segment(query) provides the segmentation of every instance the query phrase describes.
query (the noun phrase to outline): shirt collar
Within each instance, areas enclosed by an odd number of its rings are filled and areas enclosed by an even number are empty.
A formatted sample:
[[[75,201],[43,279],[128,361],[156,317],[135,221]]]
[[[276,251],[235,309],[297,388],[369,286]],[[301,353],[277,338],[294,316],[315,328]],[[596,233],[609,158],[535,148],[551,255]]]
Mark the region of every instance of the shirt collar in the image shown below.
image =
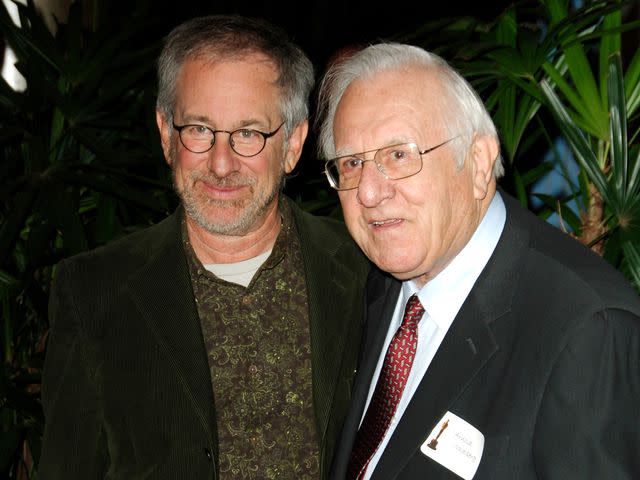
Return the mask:
[[[288,249],[295,238],[295,226],[291,207],[286,200],[281,196],[278,204],[278,208],[281,219],[281,229],[277,237],[271,253],[260,269],[271,269],[278,265],[283,259]],[[191,270],[198,274],[212,278],[217,278],[205,268],[197,257],[189,241],[186,223],[186,213],[181,205],[180,209],[181,229],[181,234],[183,245]]]

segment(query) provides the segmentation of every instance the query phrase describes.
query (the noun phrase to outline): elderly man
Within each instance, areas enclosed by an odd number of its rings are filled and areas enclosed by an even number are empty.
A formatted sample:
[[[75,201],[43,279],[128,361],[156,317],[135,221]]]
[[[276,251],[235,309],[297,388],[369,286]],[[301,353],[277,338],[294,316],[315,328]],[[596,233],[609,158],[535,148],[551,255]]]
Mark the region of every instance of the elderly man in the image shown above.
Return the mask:
[[[263,22],[234,16],[216,16],[191,19],[171,32],[160,57],[157,121],[164,152],[183,205],[165,221],[102,248],[68,260],[60,264],[50,302],[51,330],[44,369],[43,398],[46,420],[39,479],[207,479],[326,478],[346,409],[360,341],[361,300],[369,264],[340,222],[307,215],[280,194],[285,174],[293,170],[301,154],[308,127],[308,96],[314,81],[311,62],[281,31]]]
[[[638,296],[618,272],[574,240],[532,215],[496,188],[496,178],[502,174],[496,130],[481,101],[464,79],[440,58],[417,47],[397,44],[378,44],[360,51],[331,67],[322,83],[319,105],[323,116],[319,136],[330,184],[337,189],[349,231],[365,253],[381,269],[372,273],[367,284],[366,326],[362,358],[354,386],[353,403],[344,427],[332,473],[335,479],[559,479],[631,479],[640,477],[640,332]]]

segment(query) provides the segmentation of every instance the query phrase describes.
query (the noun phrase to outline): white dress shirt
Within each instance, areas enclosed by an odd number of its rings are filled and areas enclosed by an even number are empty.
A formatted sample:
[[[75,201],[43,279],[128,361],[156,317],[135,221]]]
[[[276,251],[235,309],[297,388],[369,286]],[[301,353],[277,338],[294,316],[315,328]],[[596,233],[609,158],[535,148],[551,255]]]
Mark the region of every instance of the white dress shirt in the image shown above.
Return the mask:
[[[506,217],[505,206],[497,191],[484,217],[468,243],[443,271],[418,290],[413,281],[404,281],[393,316],[369,391],[365,413],[374,391],[387,349],[402,320],[406,303],[411,295],[417,292],[425,312],[418,326],[418,343],[413,365],[395,414],[381,443],[371,460],[363,479],[369,479],[398,423],[436,353],[454,319],[493,252],[497,244],[503,229]]]

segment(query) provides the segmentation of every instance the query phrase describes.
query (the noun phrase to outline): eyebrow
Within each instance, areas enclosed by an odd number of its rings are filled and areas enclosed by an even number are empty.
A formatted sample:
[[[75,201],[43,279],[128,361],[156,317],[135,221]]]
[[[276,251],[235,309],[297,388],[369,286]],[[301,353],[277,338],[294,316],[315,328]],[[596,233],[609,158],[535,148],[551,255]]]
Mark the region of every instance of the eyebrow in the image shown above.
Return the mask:
[[[409,139],[406,137],[402,138],[394,137],[377,148],[373,148],[362,151],[354,152],[347,150],[337,150],[333,158],[352,156],[360,155],[366,153],[374,152],[381,149],[396,145],[404,144],[409,143],[418,143],[414,140]]]
[[[206,124],[210,124],[211,123],[209,117],[201,115],[188,115],[188,114],[182,116],[184,122],[190,123],[193,122]]]
[[[267,123],[259,120],[255,118],[250,118],[241,121],[238,125],[229,130],[234,130],[246,128],[253,129],[268,129]],[[207,126],[213,126],[213,123],[209,117],[205,115],[183,115],[183,121],[186,124],[199,123],[203,124]]]

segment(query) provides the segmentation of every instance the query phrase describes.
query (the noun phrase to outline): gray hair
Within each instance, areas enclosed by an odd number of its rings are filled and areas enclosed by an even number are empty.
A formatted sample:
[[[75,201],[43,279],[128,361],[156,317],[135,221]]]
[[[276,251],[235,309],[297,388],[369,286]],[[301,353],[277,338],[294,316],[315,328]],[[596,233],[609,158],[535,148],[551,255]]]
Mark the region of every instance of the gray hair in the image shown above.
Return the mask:
[[[162,112],[170,124],[172,123],[177,81],[182,67],[186,60],[200,58],[215,60],[241,57],[247,54],[258,53],[266,55],[275,65],[278,71],[277,84],[281,90],[280,108],[285,130],[285,138],[289,137],[295,126],[309,117],[309,96],[314,84],[314,72],[312,63],[300,47],[290,41],[285,32],[278,27],[263,20],[233,15],[211,15],[191,19],[174,28],[166,38],[164,46],[158,60],[158,94],[156,107]]]
[[[338,59],[326,72],[319,88],[317,125],[318,129],[318,149],[321,157],[328,158],[335,156],[335,147],[333,133],[333,124],[337,107],[346,90],[353,81],[363,78],[370,78],[383,71],[396,69],[408,66],[418,66],[434,72],[440,80],[443,91],[440,107],[446,116],[444,128],[457,139],[454,143],[456,164],[460,168],[464,164],[466,153],[471,145],[475,134],[492,136],[498,140],[496,128],[480,97],[465,79],[442,58],[419,47],[396,43],[379,43],[365,48],[347,56],[344,60]],[[494,163],[493,174],[497,179],[505,173],[500,154]]]

